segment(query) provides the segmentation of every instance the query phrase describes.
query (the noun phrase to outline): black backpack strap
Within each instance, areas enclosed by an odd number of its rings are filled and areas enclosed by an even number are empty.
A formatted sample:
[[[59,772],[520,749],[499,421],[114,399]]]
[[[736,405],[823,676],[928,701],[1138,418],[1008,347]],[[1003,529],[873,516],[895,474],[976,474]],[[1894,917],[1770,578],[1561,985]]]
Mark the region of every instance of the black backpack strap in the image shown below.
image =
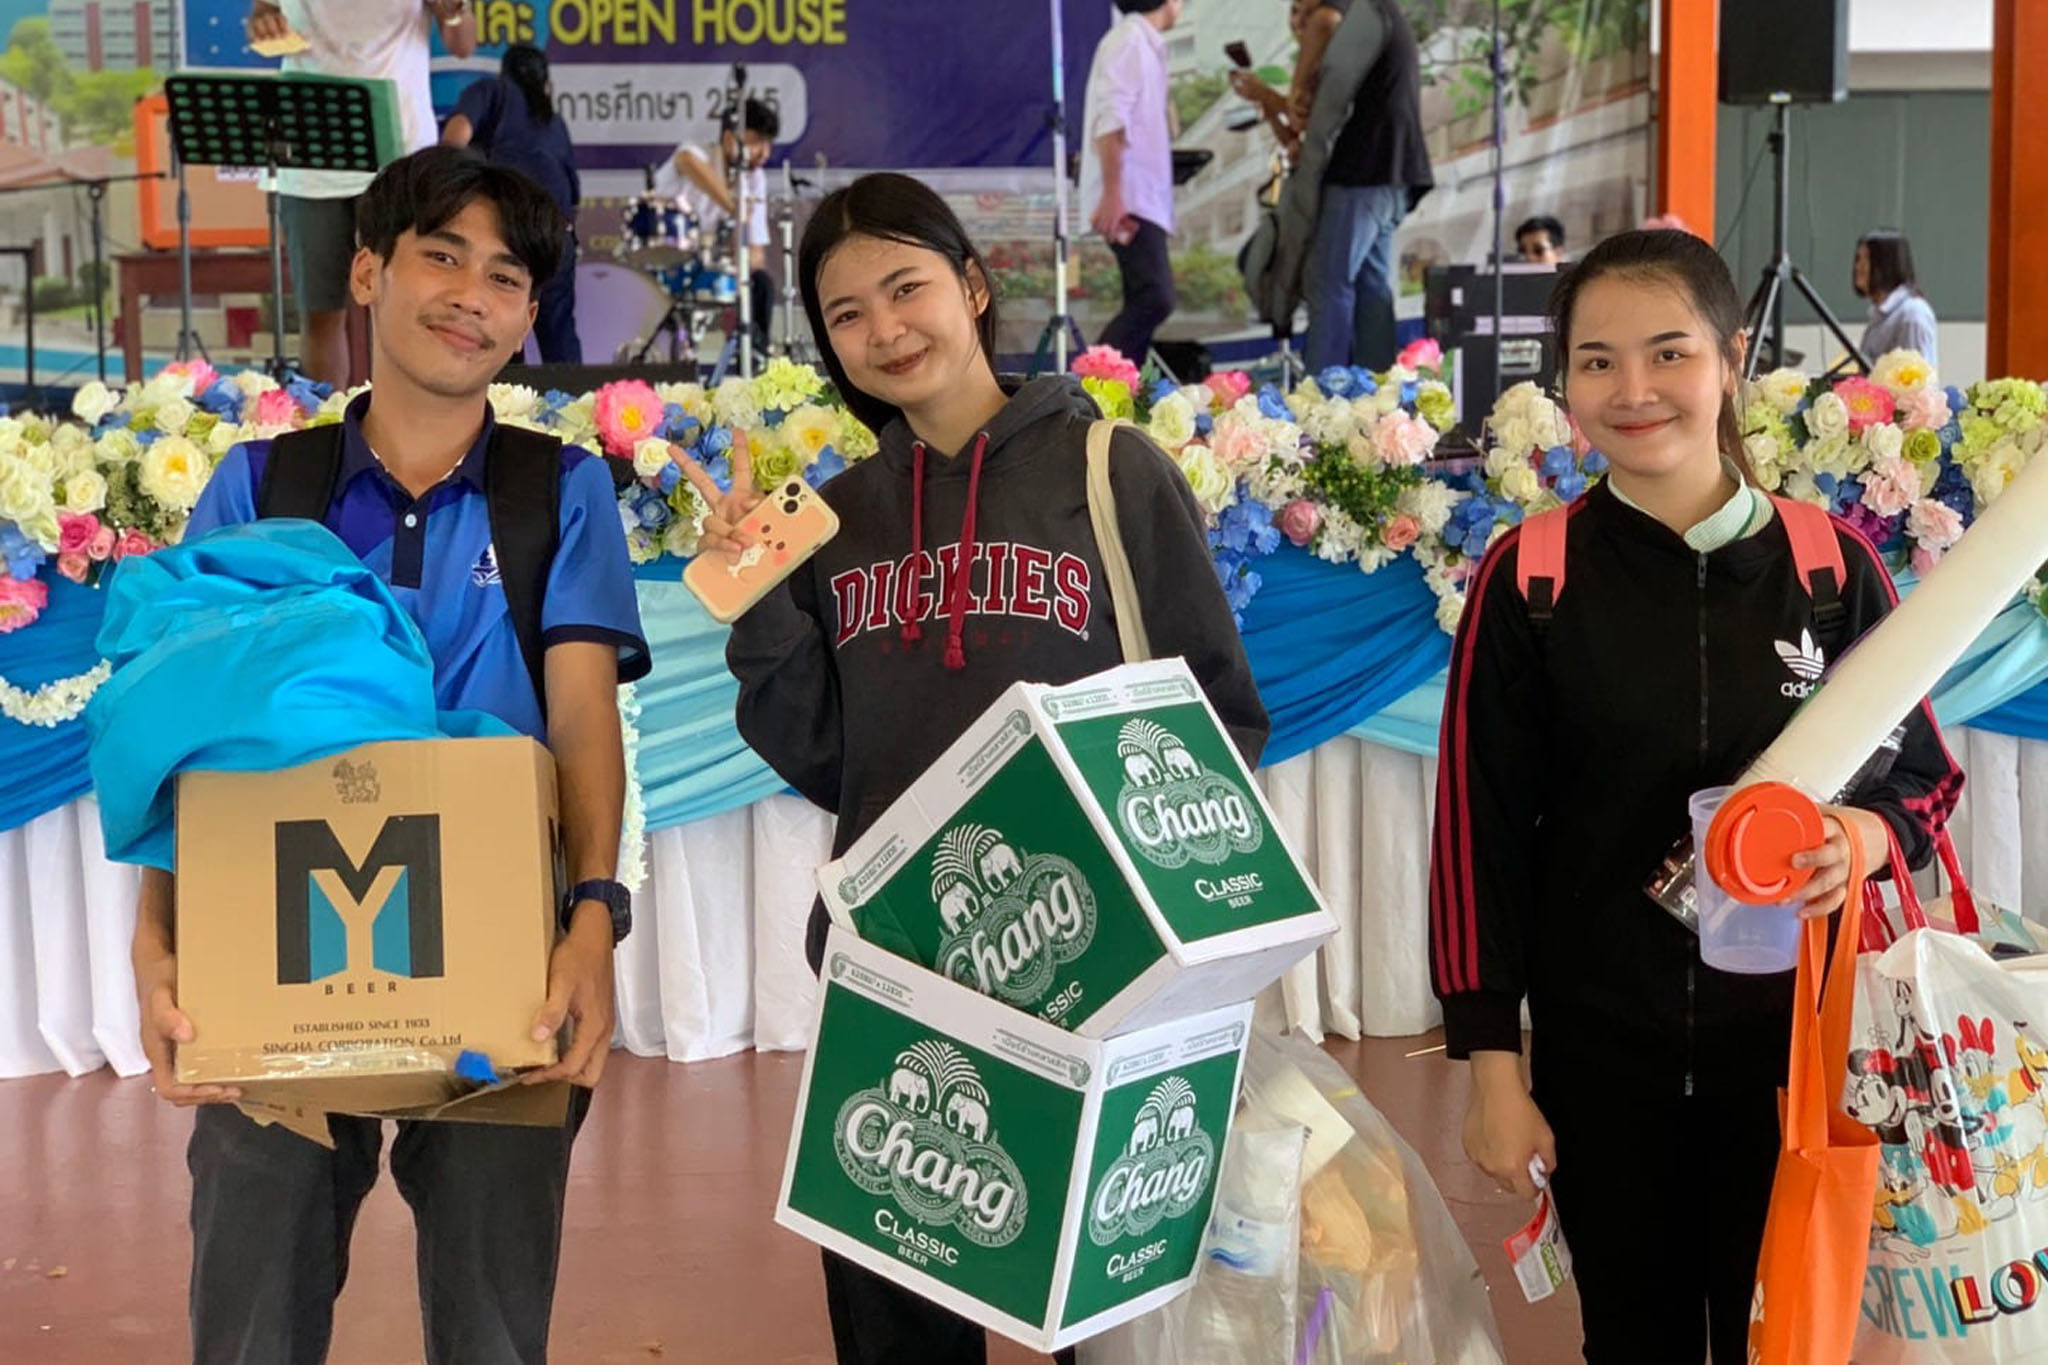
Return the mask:
[[[562,442],[550,435],[501,424],[495,427],[487,456],[485,480],[492,539],[510,617],[542,711],[547,713],[542,625],[546,587],[558,543]]]
[[[338,422],[280,434],[271,444],[257,495],[257,515],[261,518],[296,518],[324,522],[338,484],[343,448],[343,426]]]

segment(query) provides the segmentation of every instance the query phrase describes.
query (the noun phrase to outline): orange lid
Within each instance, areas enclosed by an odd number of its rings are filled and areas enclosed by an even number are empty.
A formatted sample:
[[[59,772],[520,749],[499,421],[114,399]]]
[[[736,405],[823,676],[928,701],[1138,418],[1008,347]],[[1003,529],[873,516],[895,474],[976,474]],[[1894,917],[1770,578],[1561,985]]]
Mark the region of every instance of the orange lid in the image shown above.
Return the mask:
[[[1748,786],[1731,794],[1718,809],[1708,831],[1705,848],[1700,853],[1709,876],[1734,899],[1747,904],[1764,905],[1790,900],[1811,879],[1812,869],[1792,866],[1790,859],[1796,854],[1816,849],[1826,842],[1825,826],[1818,805],[1794,787],[1777,781]]]

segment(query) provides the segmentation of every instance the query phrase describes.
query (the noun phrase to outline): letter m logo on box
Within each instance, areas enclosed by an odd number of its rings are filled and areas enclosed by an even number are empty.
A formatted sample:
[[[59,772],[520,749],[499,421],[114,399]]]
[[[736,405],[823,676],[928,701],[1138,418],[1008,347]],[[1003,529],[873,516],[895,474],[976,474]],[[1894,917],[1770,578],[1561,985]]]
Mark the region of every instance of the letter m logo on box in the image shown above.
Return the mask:
[[[351,959],[351,940],[359,945],[367,933],[371,969],[398,976],[429,979],[443,975],[443,920],[439,818],[431,814],[388,818],[360,866],[344,850],[327,821],[280,821],[275,828],[276,875],[277,983],[304,985],[366,966]]]

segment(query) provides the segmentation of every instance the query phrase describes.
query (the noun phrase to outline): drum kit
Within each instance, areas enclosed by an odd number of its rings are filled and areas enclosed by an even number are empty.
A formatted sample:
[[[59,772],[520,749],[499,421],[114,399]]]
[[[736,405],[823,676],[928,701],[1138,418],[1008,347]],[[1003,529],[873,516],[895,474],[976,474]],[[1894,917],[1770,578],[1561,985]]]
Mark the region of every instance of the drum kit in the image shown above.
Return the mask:
[[[700,360],[699,349],[707,335],[719,331],[727,338],[713,366],[714,382],[731,370],[737,357],[741,287],[735,224],[729,217],[709,225],[676,200],[644,193],[627,201],[621,212],[619,237],[611,260],[589,260],[578,265],[578,325],[587,354],[606,357],[615,363],[642,363],[663,353],[669,361]],[[794,231],[799,205],[794,192],[771,200],[771,220],[779,230],[784,280],[794,282]],[[783,328],[770,352],[804,360],[809,344],[798,339],[795,290],[786,284],[782,294]]]

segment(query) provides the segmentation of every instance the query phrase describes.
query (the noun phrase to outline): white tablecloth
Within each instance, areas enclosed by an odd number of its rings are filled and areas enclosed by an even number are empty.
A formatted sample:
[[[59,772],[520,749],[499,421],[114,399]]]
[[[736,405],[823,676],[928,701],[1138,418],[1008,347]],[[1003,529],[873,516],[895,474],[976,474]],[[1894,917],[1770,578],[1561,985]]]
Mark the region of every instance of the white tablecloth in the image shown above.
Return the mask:
[[[690,1061],[746,1049],[800,1049],[807,1041],[815,988],[800,951],[814,868],[826,853],[830,824],[823,814],[788,796],[652,836],[634,933],[619,952],[619,1040],[637,1053]],[[1293,972],[1261,1008],[1315,1034],[1408,1036],[1439,1022],[1426,971],[1426,883],[1434,762],[1352,739],[1337,740],[1261,774],[1283,831],[1309,864],[1341,926],[1334,944]],[[136,874],[104,861],[95,806],[86,800],[0,836],[0,1078],[58,1070],[79,1074],[110,1064],[123,1075],[143,1071],[128,959]],[[2048,919],[2048,745],[1963,730],[1950,735],[1971,780],[1955,830],[1966,866],[1982,895]]]

